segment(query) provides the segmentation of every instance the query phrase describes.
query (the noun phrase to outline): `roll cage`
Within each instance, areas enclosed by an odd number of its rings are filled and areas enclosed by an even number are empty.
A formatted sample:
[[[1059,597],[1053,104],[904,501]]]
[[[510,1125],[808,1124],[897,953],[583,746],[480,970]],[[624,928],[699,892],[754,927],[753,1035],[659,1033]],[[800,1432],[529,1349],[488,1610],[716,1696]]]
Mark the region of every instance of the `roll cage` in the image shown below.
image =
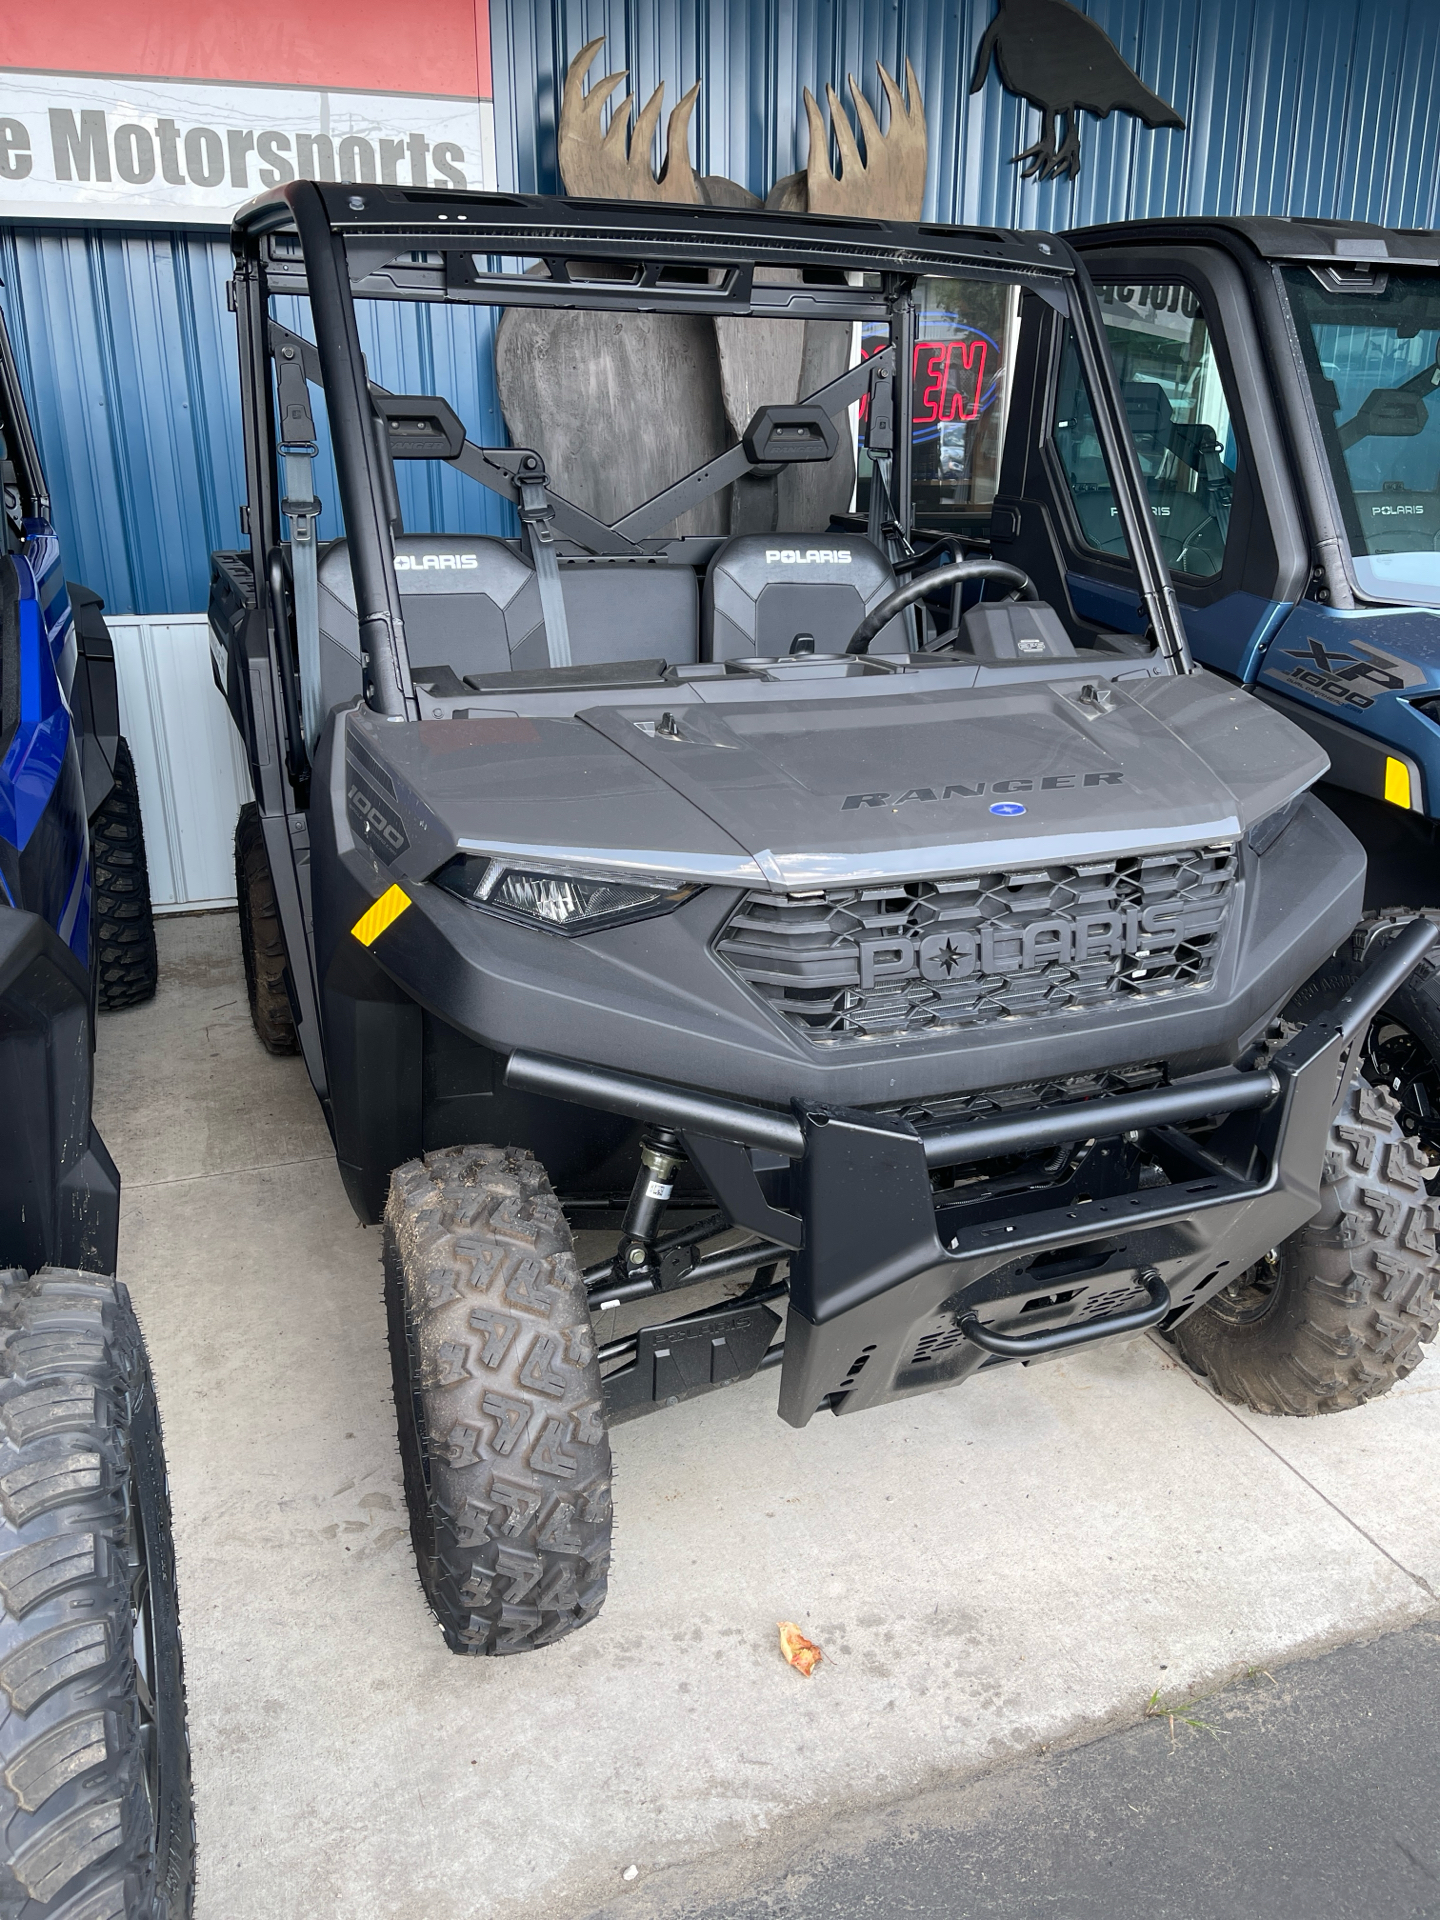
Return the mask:
[[[356,323],[355,299],[868,322],[888,329],[891,346],[811,396],[801,409],[841,414],[879,379],[893,380],[893,417],[910,420],[916,283],[925,274],[1019,283],[1070,320],[1148,620],[1168,669],[1187,673],[1191,664],[1169,577],[1151,528],[1144,489],[1088,275],[1067,243],[1056,236],[721,209],[294,182],[250,202],[234,220],[235,306],[240,331],[250,559],[256,601],[284,628],[280,469],[284,451],[272,390],[271,359],[281,353],[324,389],[351,563],[369,708],[394,719],[418,718],[392,541],[394,478],[381,456],[375,425],[391,397],[370,382]],[[740,444],[607,525],[554,492],[539,454],[527,449],[477,447],[436,413],[427,430],[460,438],[438,456],[516,505],[537,575],[557,535],[583,552],[643,555],[674,546],[658,533],[686,508],[776,457],[775,442],[757,444],[754,421]],[[889,533],[902,553],[914,555],[910,437],[896,433],[888,477]],[[275,325],[271,297],[309,296],[315,345]],[[782,283],[757,278],[757,269],[782,265],[802,276]]]

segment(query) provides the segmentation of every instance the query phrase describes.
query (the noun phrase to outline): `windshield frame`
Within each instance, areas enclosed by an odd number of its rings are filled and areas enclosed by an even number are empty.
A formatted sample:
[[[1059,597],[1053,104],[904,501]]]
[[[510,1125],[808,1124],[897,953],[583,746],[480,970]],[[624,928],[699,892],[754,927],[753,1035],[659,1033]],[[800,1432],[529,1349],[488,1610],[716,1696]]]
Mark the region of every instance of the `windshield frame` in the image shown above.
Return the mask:
[[[737,315],[783,312],[793,318],[887,320],[895,349],[896,416],[909,421],[914,284],[926,275],[1022,283],[1074,320],[1083,364],[1098,405],[1100,431],[1161,657],[1172,672],[1192,670],[1169,575],[1140,502],[1144,489],[1107,354],[1097,351],[1100,318],[1084,267],[1059,236],[723,209],[292,182],[252,201],[236,215],[232,230],[244,397],[251,560],[262,605],[271,557],[281,540],[268,336],[270,295],[304,293],[310,300],[353,576],[369,706],[390,718],[417,718],[386,494],[378,473],[370,386],[356,324],[355,298]],[[909,525],[910,436],[897,434],[894,482],[898,520]],[[628,282],[572,275],[565,263],[633,261],[641,270]],[[815,271],[816,282],[767,286],[754,272],[763,263]],[[494,273],[496,259],[547,261],[550,277]],[[704,285],[671,270],[706,269]]]
[[[1402,268],[1376,266],[1361,274],[1353,270],[1342,278],[1331,269],[1307,263],[1276,262],[1275,274],[1293,333],[1305,398],[1323,459],[1324,477],[1334,506],[1334,522],[1347,579],[1355,598],[1366,604],[1440,607],[1440,580],[1428,598],[1410,582],[1391,594],[1374,577],[1362,578],[1359,562],[1384,556],[1369,553],[1356,495],[1362,492],[1351,475],[1340,436],[1342,425],[1324,402],[1334,386],[1322,363],[1314,329],[1327,323],[1305,302],[1312,288],[1337,309],[1329,323],[1344,325],[1347,312],[1355,315],[1350,325],[1394,333],[1382,321],[1366,320],[1366,303],[1382,299],[1396,281],[1433,281],[1436,291],[1436,327],[1417,330],[1440,334],[1440,272],[1432,264],[1408,263]],[[1440,394],[1440,361],[1437,357],[1434,391]],[[1437,516],[1436,538],[1440,538],[1440,520]]]

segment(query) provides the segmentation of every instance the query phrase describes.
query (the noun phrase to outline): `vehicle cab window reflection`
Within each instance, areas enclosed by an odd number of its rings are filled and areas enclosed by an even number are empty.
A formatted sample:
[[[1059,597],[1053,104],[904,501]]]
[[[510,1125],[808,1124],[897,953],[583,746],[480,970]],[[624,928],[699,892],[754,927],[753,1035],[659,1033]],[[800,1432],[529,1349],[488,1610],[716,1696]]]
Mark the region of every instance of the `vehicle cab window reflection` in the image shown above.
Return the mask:
[[[1067,322],[1057,386],[1054,441],[1085,544],[1103,553],[1128,556],[1128,548],[1118,513],[1113,486],[1103,452],[1071,328]]]
[[[1161,549],[1173,571],[1196,578],[1211,578],[1222,570],[1232,505],[1237,459],[1236,440],[1210,334],[1197,295],[1181,282],[1101,283],[1097,290]],[[1105,553],[1123,553],[1124,544],[1073,350],[1068,338],[1060,393],[1073,393],[1068,429],[1057,416],[1056,437],[1087,543]]]
[[[1379,272],[1336,284],[1336,276],[1289,268],[1285,276],[1359,587],[1375,597],[1440,605],[1440,275]]]

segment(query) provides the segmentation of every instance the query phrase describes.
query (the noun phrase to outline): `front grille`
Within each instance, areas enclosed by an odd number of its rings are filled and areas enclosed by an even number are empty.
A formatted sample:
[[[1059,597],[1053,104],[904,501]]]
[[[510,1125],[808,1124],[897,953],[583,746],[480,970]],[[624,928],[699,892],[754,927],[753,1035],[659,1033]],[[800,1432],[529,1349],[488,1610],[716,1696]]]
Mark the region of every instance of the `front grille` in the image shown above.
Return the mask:
[[[1123,1064],[1115,1068],[1072,1074],[1039,1081],[975,1090],[912,1101],[900,1107],[883,1110],[922,1129],[964,1121],[996,1118],[1019,1112],[1157,1088],[1165,1083],[1166,1069],[1162,1062]]]
[[[1208,986],[1214,975],[1237,881],[1236,848],[1225,844],[1152,855],[1126,856],[1094,863],[1015,869],[936,880],[843,887],[803,894],[747,893],[716,938],[716,952],[777,1016],[817,1044],[844,1045],[897,1039],[1151,1000]]]

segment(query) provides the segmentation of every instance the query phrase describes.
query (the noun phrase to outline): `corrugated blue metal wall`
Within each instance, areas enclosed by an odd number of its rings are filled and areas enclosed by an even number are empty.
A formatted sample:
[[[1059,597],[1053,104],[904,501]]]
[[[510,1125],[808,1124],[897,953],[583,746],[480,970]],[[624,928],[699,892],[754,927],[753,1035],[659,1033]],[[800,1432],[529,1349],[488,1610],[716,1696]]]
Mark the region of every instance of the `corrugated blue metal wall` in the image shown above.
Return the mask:
[[[526,191],[554,190],[556,96],[568,59],[593,37],[607,37],[596,73],[626,66],[641,98],[663,79],[670,103],[698,77],[704,83],[695,116],[697,171],[725,173],[757,193],[802,164],[808,143],[800,94],[855,74],[873,94],[876,59],[899,74],[908,55],[922,84],[931,141],[928,217],[965,223],[1057,228],[1147,214],[1254,212],[1366,219],[1407,226],[1440,225],[1440,9],[1435,0],[1087,0],[1085,6],[1147,83],[1186,115],[1188,132],[1151,132],[1126,115],[1080,119],[1085,162],[1077,183],[1023,183],[1008,158],[1036,138],[1038,114],[1002,90],[994,72],[976,97],[967,92],[979,41],[994,11],[992,0],[558,0],[494,0],[492,16],[499,178]]]
[[[206,603],[210,551],[238,545],[243,476],[235,330],[224,296],[231,256],[225,236],[189,231],[151,233],[113,228],[62,232],[0,228],[0,296],[33,416],[70,574],[95,588],[114,614],[200,611]],[[402,309],[368,302],[361,310],[362,340],[374,378],[394,391],[445,392],[477,438],[504,438],[494,386],[489,314],[476,310]],[[399,468],[402,507],[408,527],[510,532],[512,510],[460,475],[419,463]],[[331,510],[320,518],[322,538],[341,531],[334,510],[338,494],[323,423],[316,489]],[[305,302],[277,302],[277,319],[308,333]]]
[[[224,301],[230,254],[222,236],[110,229],[78,231],[0,230],[0,294],[37,434],[70,574],[93,586],[116,613],[184,611],[205,606],[209,550],[238,542],[242,470],[234,325]]]
[[[627,65],[641,94],[664,78],[671,102],[697,77],[704,83],[694,123],[697,170],[728,174],[759,193],[799,164],[806,148],[800,92],[855,73],[871,88],[876,58],[898,72],[908,54],[922,83],[931,139],[929,216],[988,225],[1059,227],[1149,213],[1248,211],[1362,218],[1401,226],[1440,226],[1440,4],[1428,0],[1092,0],[1087,7],[1146,81],[1187,116],[1188,132],[1150,132],[1126,116],[1080,120],[1085,165],[1076,184],[1022,182],[1009,157],[1036,137],[1037,115],[991,79],[978,97],[967,93],[977,45],[994,8],[989,0],[493,0],[492,20],[500,183],[528,190],[554,188],[557,87],[567,60],[589,37],[607,36],[599,71]],[[121,612],[176,613],[204,606],[208,551],[238,539],[240,464],[233,327],[223,301],[229,258],[223,236],[110,229],[59,233],[0,229],[0,293],[31,399],[71,567]],[[499,431],[485,336],[427,317],[375,322],[368,344],[376,377],[395,390],[447,390],[475,433]],[[407,522],[421,529],[447,513],[480,528],[488,510],[466,482],[412,471],[402,477]],[[333,479],[322,474],[321,497],[334,500]]]

